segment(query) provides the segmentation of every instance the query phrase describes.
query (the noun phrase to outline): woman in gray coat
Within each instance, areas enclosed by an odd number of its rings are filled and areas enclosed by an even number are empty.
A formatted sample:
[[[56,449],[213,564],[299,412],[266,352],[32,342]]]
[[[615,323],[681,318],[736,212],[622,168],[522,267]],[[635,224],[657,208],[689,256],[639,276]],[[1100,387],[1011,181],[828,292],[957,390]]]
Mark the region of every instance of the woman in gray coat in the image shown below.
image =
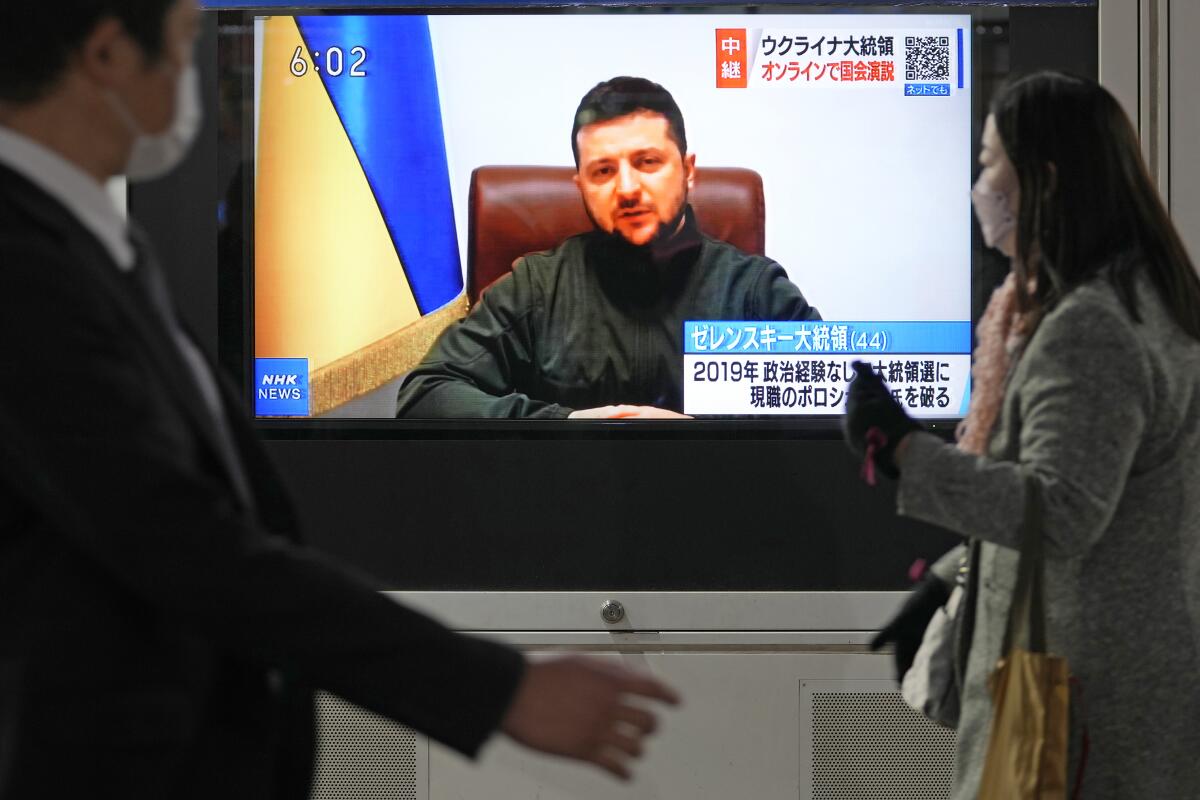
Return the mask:
[[[972,407],[960,435],[981,442],[977,448],[950,445],[919,429],[868,367],[851,385],[846,425],[850,445],[885,473],[899,477],[898,511],[964,534],[968,542],[934,567],[936,596],[963,562],[968,566],[958,651],[962,690],[955,798],[976,797],[992,718],[987,681],[1000,655],[1014,584],[1027,475],[1033,475],[1042,492],[1048,651],[1067,658],[1073,678],[1070,786],[1087,798],[1200,798],[1200,281],[1144,167],[1134,129],[1108,91],[1089,81],[1044,72],[1016,82],[996,98],[985,127],[980,177],[973,194],[985,241],[1011,258],[1012,272],[979,325]],[[902,630],[921,631],[924,623],[897,621],[889,635],[905,651]]]

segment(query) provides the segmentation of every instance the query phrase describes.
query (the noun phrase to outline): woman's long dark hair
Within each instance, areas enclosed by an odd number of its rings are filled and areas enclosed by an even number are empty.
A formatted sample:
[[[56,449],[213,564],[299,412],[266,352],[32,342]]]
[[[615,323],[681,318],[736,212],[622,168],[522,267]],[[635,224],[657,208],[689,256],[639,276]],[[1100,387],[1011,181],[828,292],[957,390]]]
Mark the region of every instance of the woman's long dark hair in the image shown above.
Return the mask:
[[[1110,264],[1113,285],[1134,319],[1140,321],[1134,285],[1137,272],[1145,269],[1175,321],[1192,337],[1200,340],[1200,279],[1144,165],[1134,127],[1111,94],[1093,81],[1044,71],[1016,81],[997,94],[991,109],[1001,140],[1019,178],[1020,204],[1017,233],[1016,268],[1022,293],[1032,270],[1038,277],[1035,291],[1024,303],[1049,311],[1065,294]],[[1127,252],[1135,257],[1116,258]]]

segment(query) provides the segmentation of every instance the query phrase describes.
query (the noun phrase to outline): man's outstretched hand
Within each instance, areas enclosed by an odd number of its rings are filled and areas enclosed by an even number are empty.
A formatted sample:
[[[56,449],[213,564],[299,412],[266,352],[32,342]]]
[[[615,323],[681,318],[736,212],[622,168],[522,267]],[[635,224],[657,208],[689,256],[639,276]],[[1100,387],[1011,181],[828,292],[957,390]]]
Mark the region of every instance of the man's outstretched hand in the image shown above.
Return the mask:
[[[627,761],[641,757],[643,737],[655,730],[657,723],[655,715],[635,702],[635,698],[647,698],[676,706],[680,699],[674,691],[653,677],[601,660],[577,656],[569,656],[545,661],[530,662],[514,699],[501,724],[502,731],[519,743],[536,750],[593,763],[623,780],[631,777]]]

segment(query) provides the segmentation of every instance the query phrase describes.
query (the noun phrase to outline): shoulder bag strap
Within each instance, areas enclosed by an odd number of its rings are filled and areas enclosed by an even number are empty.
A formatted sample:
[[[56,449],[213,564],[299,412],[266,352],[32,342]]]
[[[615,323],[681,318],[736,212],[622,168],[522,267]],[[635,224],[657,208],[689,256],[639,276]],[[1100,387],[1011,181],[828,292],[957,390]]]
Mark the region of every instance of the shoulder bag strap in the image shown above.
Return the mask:
[[[1040,484],[1031,472],[1027,472],[1025,478],[1025,491],[1024,514],[1020,536],[1020,549],[1017,578],[1001,653],[1008,653],[1014,645],[1023,646],[1031,652],[1046,653],[1044,595],[1043,504]]]

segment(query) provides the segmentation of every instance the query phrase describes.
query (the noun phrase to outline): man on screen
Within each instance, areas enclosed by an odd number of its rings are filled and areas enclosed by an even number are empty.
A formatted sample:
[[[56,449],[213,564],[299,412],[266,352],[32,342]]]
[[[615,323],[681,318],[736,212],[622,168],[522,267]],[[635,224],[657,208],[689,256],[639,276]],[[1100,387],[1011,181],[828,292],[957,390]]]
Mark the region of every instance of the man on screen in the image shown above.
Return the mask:
[[[683,323],[688,320],[804,320],[820,318],[779,265],[765,257],[749,255],[700,233],[687,198],[695,179],[695,154],[688,152],[683,117],[673,98],[662,86],[642,78],[618,77],[597,85],[581,99],[570,135],[577,169],[575,181],[595,230],[568,239],[555,249],[519,258],[511,274],[494,284],[465,319],[447,329],[403,384],[398,394],[397,417],[665,418],[683,416]]]

